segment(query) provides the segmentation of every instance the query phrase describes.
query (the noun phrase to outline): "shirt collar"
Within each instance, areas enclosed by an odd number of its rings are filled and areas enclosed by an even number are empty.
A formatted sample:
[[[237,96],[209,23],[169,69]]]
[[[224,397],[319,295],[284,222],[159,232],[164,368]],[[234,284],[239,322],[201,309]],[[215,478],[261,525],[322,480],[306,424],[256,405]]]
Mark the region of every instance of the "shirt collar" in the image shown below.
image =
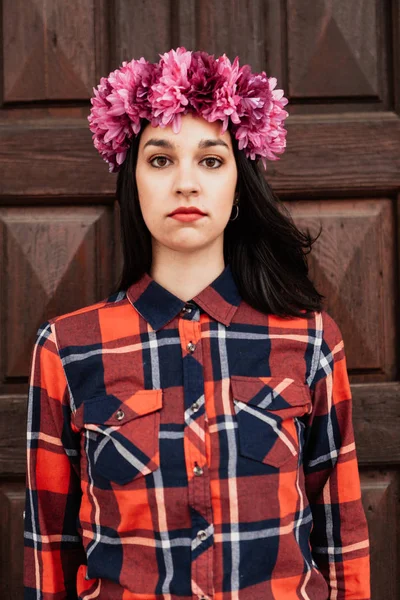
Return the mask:
[[[126,292],[127,298],[136,309],[150,324],[154,330],[160,329],[176,316],[182,309],[186,303],[159,284],[145,271],[140,279],[129,287]],[[241,301],[241,297],[232,275],[230,264],[227,264],[219,276],[193,298],[191,299],[213,318],[226,326],[230,325],[232,319]]]

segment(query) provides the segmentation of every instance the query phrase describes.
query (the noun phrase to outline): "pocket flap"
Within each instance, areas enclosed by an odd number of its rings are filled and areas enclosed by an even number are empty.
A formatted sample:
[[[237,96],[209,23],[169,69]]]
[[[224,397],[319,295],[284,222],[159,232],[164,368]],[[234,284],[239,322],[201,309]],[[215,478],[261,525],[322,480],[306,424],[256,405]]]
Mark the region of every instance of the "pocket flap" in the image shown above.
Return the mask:
[[[305,384],[299,383],[291,378],[282,376],[264,377],[255,377],[232,375],[231,382],[233,398],[262,409],[274,411],[289,409],[295,406],[303,406],[311,403],[311,397],[309,387]]]
[[[87,400],[83,404],[83,423],[88,423],[104,425],[120,426],[133,420],[162,408],[163,398],[162,389],[143,389],[132,393],[131,390],[126,390],[119,393],[102,396]]]

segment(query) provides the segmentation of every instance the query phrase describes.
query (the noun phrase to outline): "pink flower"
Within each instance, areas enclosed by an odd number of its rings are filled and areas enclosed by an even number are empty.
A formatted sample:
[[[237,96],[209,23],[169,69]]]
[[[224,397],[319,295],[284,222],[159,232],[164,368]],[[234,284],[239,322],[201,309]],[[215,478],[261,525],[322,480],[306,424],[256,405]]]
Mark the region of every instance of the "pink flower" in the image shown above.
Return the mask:
[[[158,63],[150,63],[143,58],[122,63],[121,67],[110,73],[107,78],[102,77],[91,99],[92,107],[88,118],[95,147],[109,164],[109,171],[118,171],[125,158],[132,136],[138,134],[144,118],[154,126],[164,127],[171,125],[176,134],[180,129],[182,115],[192,111],[210,122],[220,120],[222,125],[221,133],[225,132],[230,122],[232,132],[238,141],[238,146],[251,161],[260,158],[266,169],[266,160],[277,160],[286,147],[286,133],[284,122],[288,115],[284,107],[287,103],[283,90],[275,89],[277,81],[274,77],[268,78],[264,72],[253,74],[249,65],[239,66],[238,56],[232,63],[225,54],[217,58],[203,51],[188,51],[182,46],[164,53]]]
[[[239,69],[237,56],[232,65],[229,59],[224,55],[218,58],[216,64],[218,76],[216,80],[211,100],[207,108],[201,110],[201,115],[210,122],[221,120],[223,125],[221,133],[223,134],[228,127],[229,119],[234,123],[240,122],[236,109],[240,101],[240,96],[236,94],[236,85]]]
[[[276,154],[282,153],[286,145],[286,131],[283,127],[282,122],[289,114],[282,108],[289,102],[283,96],[283,90],[274,90],[277,82],[276,78],[267,78],[265,71],[260,74],[253,75],[248,64],[241,67],[241,76],[238,83],[238,92],[241,98],[240,109],[240,126],[234,127],[240,149],[246,148],[246,155],[253,160],[258,156],[262,159],[263,164],[266,169],[265,157],[271,160],[278,160]]]
[[[160,75],[157,83],[153,84],[148,98],[152,111],[152,126],[167,126],[172,123],[173,131],[177,133],[180,128],[180,113],[184,112],[189,102],[188,97],[191,87],[188,77],[188,72],[191,62],[191,52],[180,46],[176,51],[172,50],[162,56],[160,63]]]
[[[90,129],[93,133],[93,141],[95,146],[109,164],[110,171],[117,171],[125,159],[131,137],[139,132],[142,118],[151,119],[151,110],[147,101],[148,90],[153,83],[154,67],[142,57],[139,61],[134,59],[130,63],[124,62],[120,68],[110,73],[108,78],[102,78],[100,84],[94,91],[95,97],[91,99],[93,107],[89,116]]]

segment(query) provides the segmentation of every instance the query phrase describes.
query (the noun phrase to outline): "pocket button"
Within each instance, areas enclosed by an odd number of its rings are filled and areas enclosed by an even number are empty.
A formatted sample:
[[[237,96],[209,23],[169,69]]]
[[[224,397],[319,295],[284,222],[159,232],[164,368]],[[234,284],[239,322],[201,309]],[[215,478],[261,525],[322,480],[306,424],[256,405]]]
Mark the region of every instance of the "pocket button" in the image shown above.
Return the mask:
[[[125,414],[123,411],[124,410],[119,409],[115,414],[116,418],[120,421],[124,418]]]

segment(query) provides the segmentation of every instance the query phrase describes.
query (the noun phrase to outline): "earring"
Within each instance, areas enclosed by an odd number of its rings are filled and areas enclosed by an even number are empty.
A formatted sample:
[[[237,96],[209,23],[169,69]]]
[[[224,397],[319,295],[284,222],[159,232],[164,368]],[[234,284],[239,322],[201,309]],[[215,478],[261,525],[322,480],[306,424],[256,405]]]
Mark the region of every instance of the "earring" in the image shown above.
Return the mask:
[[[236,220],[239,214],[239,205],[238,207],[239,201],[239,194],[237,194],[236,193],[235,198],[234,206],[237,210],[236,214],[234,218],[230,218],[229,221],[233,221]]]

